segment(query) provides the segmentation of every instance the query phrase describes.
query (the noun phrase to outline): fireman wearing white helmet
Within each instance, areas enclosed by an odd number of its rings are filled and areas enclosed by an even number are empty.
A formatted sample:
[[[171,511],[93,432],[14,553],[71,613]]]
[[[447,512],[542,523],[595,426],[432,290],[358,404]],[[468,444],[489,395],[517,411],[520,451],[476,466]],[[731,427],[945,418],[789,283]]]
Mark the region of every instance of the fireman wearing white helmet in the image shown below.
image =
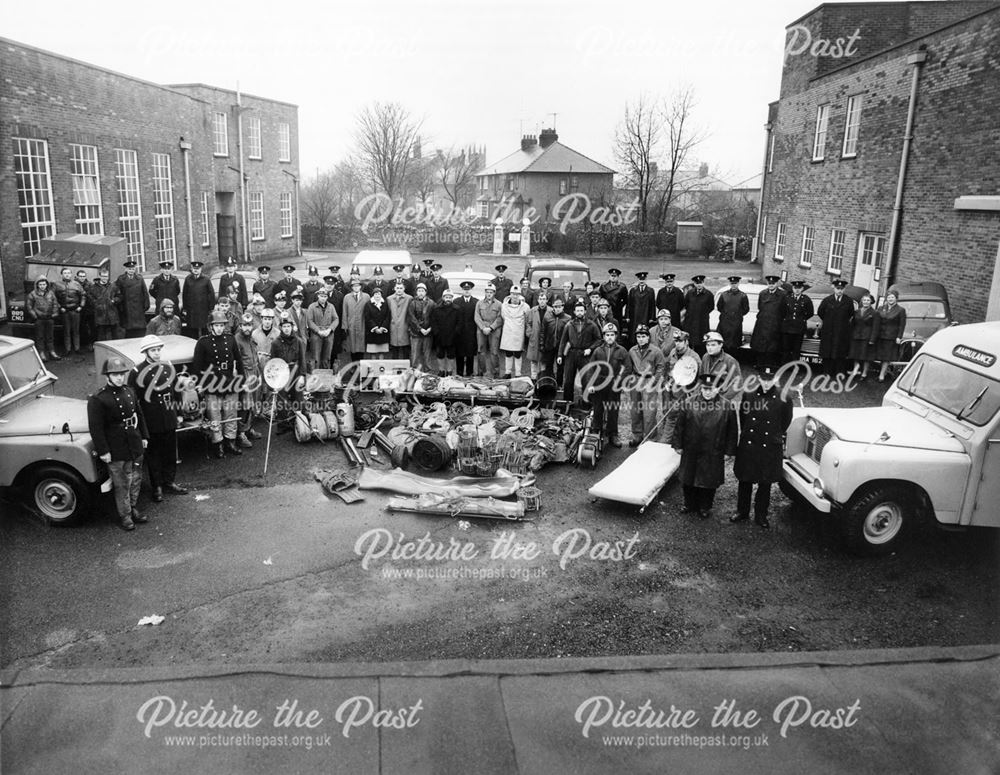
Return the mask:
[[[128,376],[128,384],[135,392],[145,420],[148,432],[148,442],[145,457],[154,502],[162,502],[164,492],[176,494],[187,494],[187,489],[175,483],[176,469],[176,430],[178,426],[176,386],[177,372],[171,363],[162,358],[164,342],[158,335],[147,335],[140,342],[139,350],[144,356],[144,360],[134,366]]]
[[[738,386],[741,381],[741,371],[738,361],[723,350],[724,340],[722,335],[715,331],[710,331],[703,336],[705,352],[701,360],[701,373],[711,374],[717,378],[716,382],[722,394],[723,398],[735,406],[740,396]]]

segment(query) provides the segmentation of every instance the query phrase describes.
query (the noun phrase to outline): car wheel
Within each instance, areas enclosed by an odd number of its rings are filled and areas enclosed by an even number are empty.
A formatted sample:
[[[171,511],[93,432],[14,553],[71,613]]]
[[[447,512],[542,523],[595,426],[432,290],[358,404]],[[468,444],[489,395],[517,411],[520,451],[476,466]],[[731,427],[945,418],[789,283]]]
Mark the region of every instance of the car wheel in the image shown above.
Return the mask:
[[[72,524],[80,520],[91,503],[92,493],[86,482],[74,472],[65,468],[54,466],[42,467],[33,473],[29,481],[32,508],[51,523],[65,525]]]
[[[859,493],[846,505],[840,515],[845,545],[852,553],[863,555],[877,555],[886,554],[896,550],[914,519],[914,501],[907,489],[898,485],[880,485]]]

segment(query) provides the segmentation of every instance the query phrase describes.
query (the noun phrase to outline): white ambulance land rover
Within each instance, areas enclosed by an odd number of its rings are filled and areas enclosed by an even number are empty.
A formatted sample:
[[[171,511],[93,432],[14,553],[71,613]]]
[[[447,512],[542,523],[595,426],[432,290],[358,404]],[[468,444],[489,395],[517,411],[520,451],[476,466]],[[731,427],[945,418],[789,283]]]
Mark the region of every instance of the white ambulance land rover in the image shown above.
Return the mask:
[[[1000,526],[1000,322],[947,327],[931,336],[886,393],[881,407],[798,410],[788,432],[781,489],[792,500],[806,503],[836,519],[848,550],[864,555],[893,552],[916,521],[934,519],[941,527]]]

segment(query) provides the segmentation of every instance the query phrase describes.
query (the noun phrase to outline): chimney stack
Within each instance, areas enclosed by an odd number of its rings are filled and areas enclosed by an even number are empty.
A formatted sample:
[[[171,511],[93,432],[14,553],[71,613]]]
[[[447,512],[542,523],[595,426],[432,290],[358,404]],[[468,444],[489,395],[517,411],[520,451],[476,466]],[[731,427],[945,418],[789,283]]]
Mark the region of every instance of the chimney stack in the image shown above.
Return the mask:
[[[704,178],[708,176],[709,170],[709,165],[706,163],[701,163],[699,170],[699,177]]]
[[[542,130],[539,136],[539,144],[543,149],[548,147],[558,140],[558,135],[554,128],[547,128]]]
[[[537,143],[537,138],[533,135],[524,135],[521,140],[521,150],[526,152],[531,150]]]

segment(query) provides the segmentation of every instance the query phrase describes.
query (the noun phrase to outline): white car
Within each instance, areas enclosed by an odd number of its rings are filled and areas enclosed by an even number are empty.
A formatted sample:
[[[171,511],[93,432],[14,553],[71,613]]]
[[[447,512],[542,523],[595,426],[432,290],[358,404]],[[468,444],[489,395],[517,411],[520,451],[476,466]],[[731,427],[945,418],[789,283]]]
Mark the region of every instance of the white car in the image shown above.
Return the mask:
[[[373,275],[373,271],[376,266],[382,267],[383,277],[389,278],[394,276],[393,266],[402,265],[406,267],[405,276],[410,277],[410,267],[415,263],[409,251],[403,250],[361,250],[352,262],[352,268],[357,267],[361,278],[363,282],[370,280]]]
[[[475,285],[471,290],[471,295],[477,299],[483,299],[485,295],[484,289],[487,284],[493,281],[494,275],[487,272],[478,272],[467,268],[463,271],[442,272],[442,277],[448,280],[450,290],[452,290],[456,297],[462,295],[461,283],[467,280],[471,280]]]

